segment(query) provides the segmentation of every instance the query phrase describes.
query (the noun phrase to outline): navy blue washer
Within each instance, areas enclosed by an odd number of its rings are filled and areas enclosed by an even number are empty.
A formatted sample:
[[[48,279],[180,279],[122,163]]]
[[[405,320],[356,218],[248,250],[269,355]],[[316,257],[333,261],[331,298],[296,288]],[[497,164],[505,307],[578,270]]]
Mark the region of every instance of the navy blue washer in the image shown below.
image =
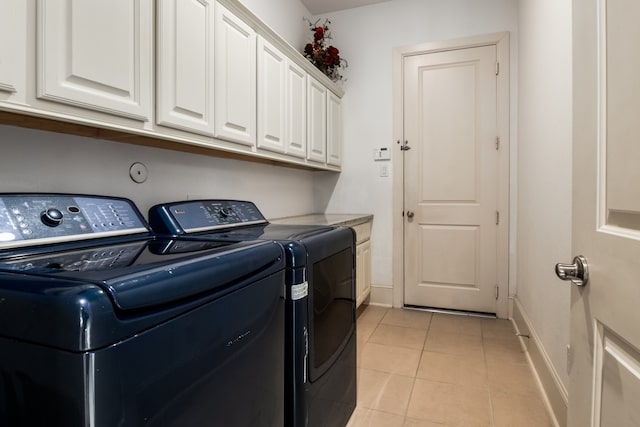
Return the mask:
[[[0,425],[16,427],[27,426],[101,427],[124,426],[280,426],[284,424],[284,255],[282,247],[272,242],[197,242],[155,237],[131,202],[126,199],[67,195],[0,195]]]
[[[270,224],[253,203],[245,201],[221,200],[197,200],[167,203],[154,206],[149,210],[149,224],[156,233],[188,239],[238,242],[258,240],[279,242],[285,250],[286,268],[286,335],[285,427],[316,426],[345,426],[356,406],[356,382],[355,235],[352,229],[347,227],[308,226]]]

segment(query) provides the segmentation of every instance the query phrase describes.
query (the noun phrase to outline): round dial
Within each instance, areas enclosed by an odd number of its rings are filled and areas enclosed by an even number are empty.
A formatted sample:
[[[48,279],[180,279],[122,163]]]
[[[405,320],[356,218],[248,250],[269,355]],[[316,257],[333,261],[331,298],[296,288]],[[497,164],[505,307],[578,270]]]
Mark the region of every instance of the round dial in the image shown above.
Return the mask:
[[[49,208],[41,213],[41,219],[44,224],[51,227],[55,227],[61,224],[63,220],[63,215],[61,211],[55,208]]]
[[[232,208],[230,207],[224,207],[220,209],[220,213],[222,217],[228,217],[234,214],[234,212]]]

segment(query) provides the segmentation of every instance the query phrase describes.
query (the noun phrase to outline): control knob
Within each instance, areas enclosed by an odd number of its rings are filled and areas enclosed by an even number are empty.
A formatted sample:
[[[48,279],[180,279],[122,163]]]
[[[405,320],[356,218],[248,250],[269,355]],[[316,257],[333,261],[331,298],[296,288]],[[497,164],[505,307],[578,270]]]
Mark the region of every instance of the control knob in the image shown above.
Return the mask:
[[[46,225],[51,227],[55,227],[61,224],[63,220],[63,215],[61,211],[55,208],[49,208],[41,213],[41,221]]]
[[[226,218],[227,217],[231,216],[234,213],[232,208],[230,207],[224,207],[222,208],[221,208],[219,212],[220,212],[221,216]]]

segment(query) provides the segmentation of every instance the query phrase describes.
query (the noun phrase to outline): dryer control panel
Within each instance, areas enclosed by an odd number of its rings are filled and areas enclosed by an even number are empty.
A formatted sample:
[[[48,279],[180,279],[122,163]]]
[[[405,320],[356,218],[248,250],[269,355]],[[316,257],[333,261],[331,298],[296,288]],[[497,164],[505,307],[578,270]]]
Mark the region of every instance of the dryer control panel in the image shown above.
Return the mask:
[[[119,235],[140,233],[149,231],[145,221],[131,201],[126,199],[97,196],[54,194],[0,194],[0,248],[16,247],[48,243],[53,243]]]
[[[194,200],[157,205],[151,208],[149,215],[150,226],[157,232],[175,235],[187,234],[195,232],[267,223],[266,219],[252,202],[228,200]]]

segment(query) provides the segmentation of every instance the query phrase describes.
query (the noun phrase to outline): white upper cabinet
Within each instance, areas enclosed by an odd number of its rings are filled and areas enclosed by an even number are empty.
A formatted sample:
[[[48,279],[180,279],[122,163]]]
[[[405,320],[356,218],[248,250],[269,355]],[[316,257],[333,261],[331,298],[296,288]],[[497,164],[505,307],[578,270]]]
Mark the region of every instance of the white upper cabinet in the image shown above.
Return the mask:
[[[332,92],[328,90],[327,99],[327,164],[340,167],[342,158],[342,108],[341,99]]]
[[[0,100],[13,100],[16,96],[25,95],[18,92],[23,92],[26,72],[25,54],[26,50],[26,13],[27,3],[23,0],[2,0],[0,3],[0,46],[2,46],[0,57]]]
[[[258,147],[264,149],[304,159],[306,155],[306,143],[307,139],[306,130],[307,117],[306,115],[307,73],[266,40],[259,36],[258,46]]]
[[[287,129],[286,138],[286,153],[291,156],[302,158],[306,158],[307,138],[307,73],[300,67],[291,61],[287,61],[286,78],[286,125]]]
[[[156,73],[157,123],[161,125],[198,133],[208,136],[214,136],[213,108],[214,96],[213,72],[214,68],[214,26],[215,16],[214,1],[200,0],[162,0],[157,3],[157,68]]]
[[[342,139],[342,89],[333,83],[238,0],[0,0],[0,109],[21,115],[41,117],[60,122],[60,131],[74,133],[76,128],[63,126],[64,122],[104,129],[103,137],[137,144],[144,140],[128,135],[148,136],[151,145],[165,148],[167,140],[176,148],[198,146],[258,159],[316,169],[339,171],[341,167]],[[36,126],[35,121],[24,120],[26,126]],[[1,115],[4,121],[9,122],[9,116]]]
[[[258,134],[257,147],[280,153],[286,153],[286,79],[287,61],[285,56],[262,37],[258,37]]]
[[[256,32],[247,24],[218,3],[216,4],[215,41],[215,60],[214,75],[216,96],[214,109],[215,125],[215,137],[255,147],[256,141],[256,108],[257,104],[256,87],[257,72],[256,67]]]
[[[37,38],[38,46],[37,69],[37,94],[39,98],[135,119],[141,121],[149,121],[152,111],[152,27],[153,15],[152,0],[37,0]]]
[[[327,88],[311,76],[308,76],[307,85],[307,137],[307,159],[311,161],[322,163],[326,163],[327,121]]]

